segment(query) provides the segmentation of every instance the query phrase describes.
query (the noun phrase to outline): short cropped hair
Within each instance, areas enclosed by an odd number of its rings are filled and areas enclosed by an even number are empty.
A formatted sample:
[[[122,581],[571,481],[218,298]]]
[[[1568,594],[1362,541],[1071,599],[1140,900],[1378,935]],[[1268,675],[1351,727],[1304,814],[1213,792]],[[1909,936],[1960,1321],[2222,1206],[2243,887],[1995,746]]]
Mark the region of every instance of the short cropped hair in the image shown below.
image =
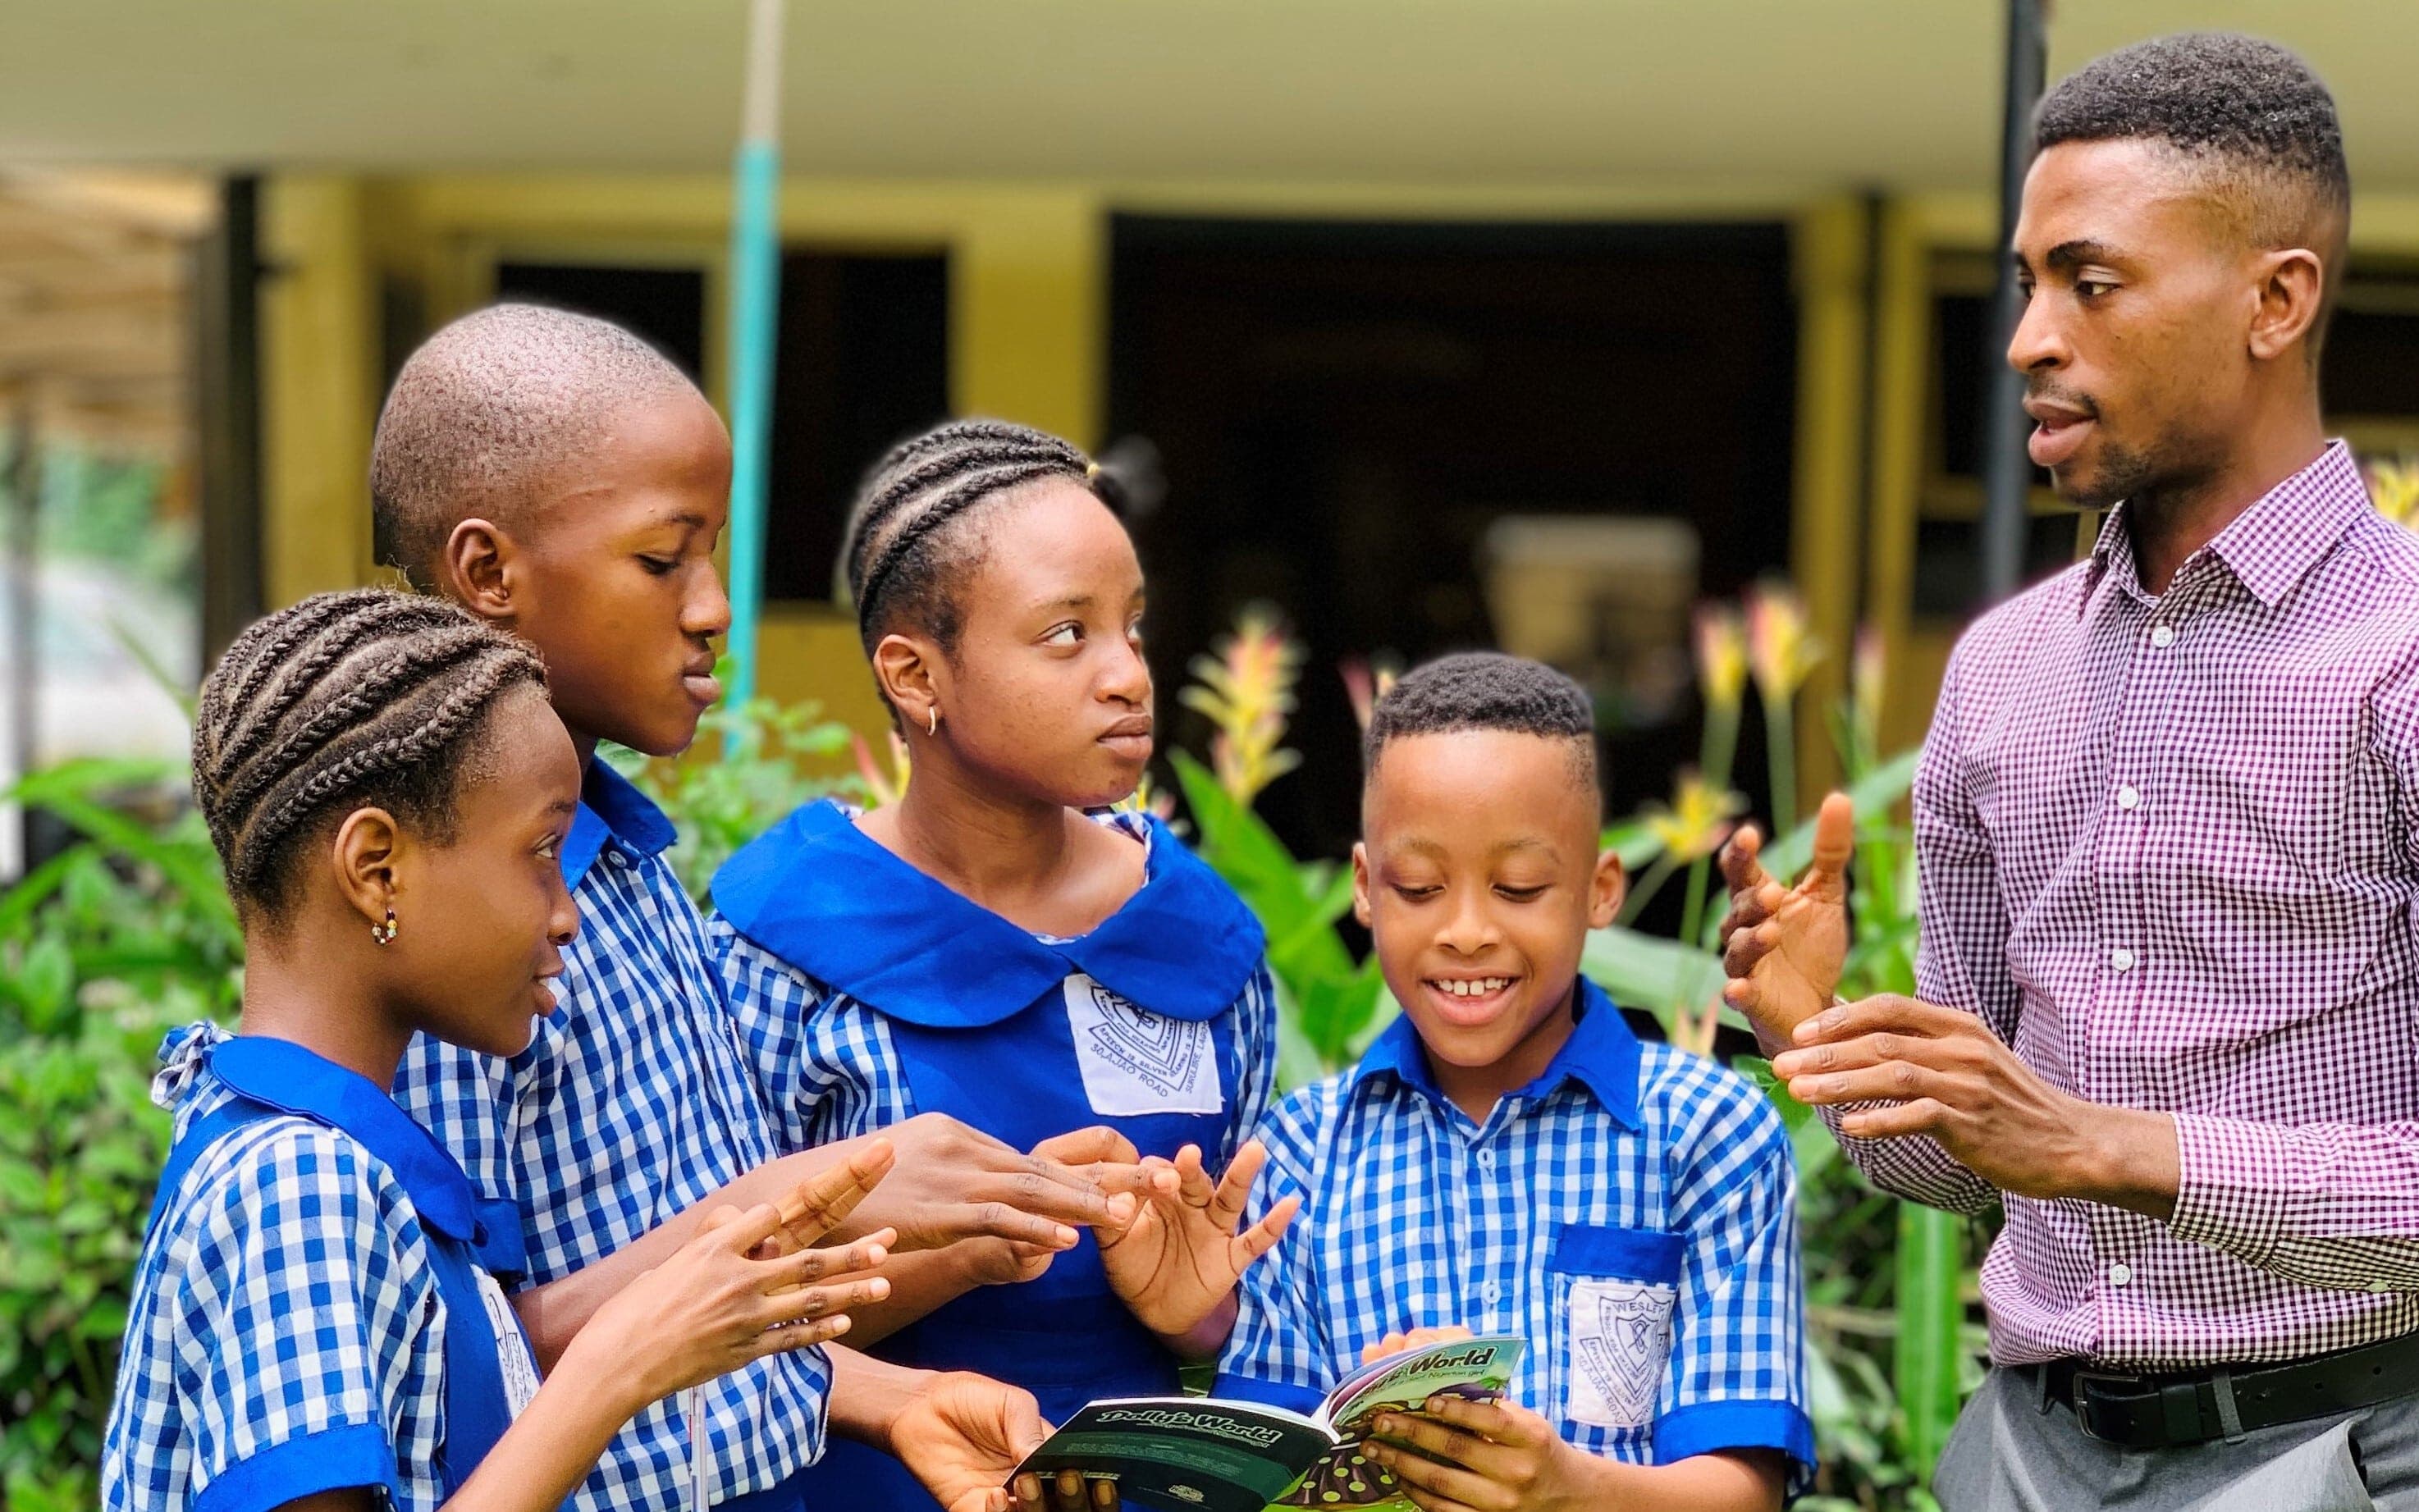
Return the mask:
[[[2157,38],[2103,55],[2062,81],[2041,100],[2033,134],[2037,151],[2072,142],[2138,140],[2165,143],[2196,168],[2211,190],[2236,212],[2247,236],[2258,246],[2309,245],[2311,237],[2339,238],[2350,212],[2350,184],[2334,101],[2325,85],[2303,59],[2284,46],[2238,34],[2201,31]]]
[[[407,360],[382,407],[373,444],[369,475],[376,556],[423,591],[431,587],[435,560],[457,522],[485,514],[502,523],[549,472],[601,438],[616,412],[634,403],[697,388],[676,365],[637,335],[606,320],[538,305],[506,302],[473,312],[439,330]]]
[[[1595,711],[1589,694],[1572,678],[1537,661],[1491,651],[1449,655],[1410,671],[1376,703],[1364,742],[1364,766],[1374,775],[1387,743],[1413,735],[1488,731],[1524,734],[1566,743],[1572,754],[1575,777],[1593,793],[1596,782]]]

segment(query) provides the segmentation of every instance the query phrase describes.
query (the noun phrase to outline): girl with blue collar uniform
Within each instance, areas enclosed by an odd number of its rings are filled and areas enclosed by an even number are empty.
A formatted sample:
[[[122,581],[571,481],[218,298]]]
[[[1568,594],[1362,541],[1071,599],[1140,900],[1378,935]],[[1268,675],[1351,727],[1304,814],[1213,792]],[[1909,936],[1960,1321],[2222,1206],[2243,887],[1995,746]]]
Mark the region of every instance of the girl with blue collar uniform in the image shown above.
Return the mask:
[[[912,776],[899,803],[863,815],[826,801],[803,809],[732,857],[713,884],[725,982],[784,1143],[799,1149],[942,1111],[1014,1146],[1071,1160],[1143,1161],[1158,1180],[1128,1227],[1109,1224],[1063,1255],[1011,1255],[1007,1273],[975,1257],[929,1281],[899,1275],[899,1294],[861,1332],[888,1331],[874,1351],[919,1366],[974,1369],[1028,1388],[1053,1422],[1097,1397],[1173,1393],[1179,1358],[1224,1333],[1233,1276],[1277,1241],[1290,1209],[1239,1235],[1237,1220],[1264,1154],[1246,1140],[1274,1077],[1274,1011],[1260,928],[1237,897],[1154,819],[1101,812],[1133,791],[1150,751],[1151,682],[1140,650],[1141,571],[1096,470],[1071,445],[1020,426],[972,421],[905,442],[877,469],[854,517],[844,566],[879,686],[908,742]],[[887,1512],[932,1505],[892,1461],[838,1445],[808,1484],[809,1504]]]
[[[542,1384],[516,1316],[478,1259],[491,1221],[459,1165],[387,1092],[408,1039],[421,1029],[501,1055],[525,1044],[578,922],[556,857],[578,795],[578,763],[532,653],[448,606],[390,593],[322,594],[258,624],[234,643],[205,686],[196,718],[194,785],[245,928],[244,1035],[199,1024],[169,1036],[154,1097],[176,1113],[176,1135],[143,1244],[104,1451],[101,1504],[114,1511],[261,1512],[282,1506],[497,1512],[559,1506],[628,1417],[656,1398],[777,1350],[812,1347],[847,1327],[840,1307],[886,1295],[881,1244],[769,1256],[784,1216],[773,1207],[718,1213],[715,1225],[597,1311]],[[841,1216],[887,1167],[884,1149],[797,1196]]]

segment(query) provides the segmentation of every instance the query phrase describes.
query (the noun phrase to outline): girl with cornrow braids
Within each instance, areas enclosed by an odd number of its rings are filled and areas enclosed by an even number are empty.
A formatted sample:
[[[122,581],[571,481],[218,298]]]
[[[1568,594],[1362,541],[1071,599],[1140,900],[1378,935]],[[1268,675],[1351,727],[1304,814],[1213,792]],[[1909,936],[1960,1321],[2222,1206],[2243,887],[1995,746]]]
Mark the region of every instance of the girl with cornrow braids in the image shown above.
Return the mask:
[[[794,1149],[867,1134],[938,1110],[1020,1149],[1072,1164],[1140,1164],[1151,1179],[1131,1222],[1101,1224],[1072,1251],[973,1255],[939,1287],[907,1287],[861,1319],[860,1335],[895,1329],[871,1350],[902,1363],[977,1371],[1029,1388],[1053,1422],[1093,1398],[1171,1394],[1180,1359],[1203,1356],[1225,1334],[1235,1276],[1279,1240],[1291,1207],[1240,1233],[1238,1217],[1265,1155],[1248,1137],[1273,1080],[1274,1017],[1261,930],[1235,895],[1155,820],[1110,810],[1134,791],[1152,748],[1152,679],[1142,651],[1143,576],[1107,476],[1072,444],[1018,424],[969,420],[903,442],[874,469],[856,505],[840,565],[879,689],[909,748],[911,778],[899,803],[862,814],[827,801],[804,808],[732,857],[713,883],[724,981],[783,1140]],[[809,1504],[898,1512],[933,1505],[894,1462],[838,1446],[808,1479]],[[1114,1489],[1026,1485],[1017,1492],[1113,1506]]]
[[[560,1506],[629,1417],[656,1399],[773,1352],[809,1348],[846,1330],[846,1308],[883,1298],[886,1233],[840,1250],[791,1242],[845,1217],[889,1165],[878,1149],[752,1211],[720,1209],[693,1239],[596,1311],[543,1384],[513,1307],[479,1259],[486,1224],[518,1219],[482,1206],[462,1168],[389,1095],[406,1043],[418,1032],[500,1056],[526,1046],[578,924],[557,857],[578,798],[578,763],[532,651],[443,602],[365,590],[314,597],[255,625],[232,644],[202,689],[194,733],[193,787],[244,928],[243,1034],[197,1024],[169,1036],[154,1097],[175,1112],[177,1132],[143,1244],[104,1452],[101,1504],[115,1512],[259,1512],[291,1506],[329,1512],[532,1512]]]

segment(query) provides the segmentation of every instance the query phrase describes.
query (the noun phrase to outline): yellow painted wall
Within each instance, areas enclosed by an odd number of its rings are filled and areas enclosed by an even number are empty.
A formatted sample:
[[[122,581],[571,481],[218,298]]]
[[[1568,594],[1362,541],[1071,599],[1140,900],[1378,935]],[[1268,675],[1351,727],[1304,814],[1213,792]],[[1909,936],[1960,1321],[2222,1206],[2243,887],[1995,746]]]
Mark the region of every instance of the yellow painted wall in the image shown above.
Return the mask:
[[[1112,208],[1164,214],[1456,219],[1782,219],[1794,224],[1804,316],[1801,336],[1795,569],[1825,642],[1845,653],[1856,610],[1859,515],[1857,431],[1861,416],[1864,224],[1857,204],[1740,184],[1711,192],[1618,186],[1475,188],[1352,185],[893,183],[793,178],[783,185],[783,239],[840,249],[947,249],[951,271],[951,403],[960,412],[999,414],[1095,444],[1106,404],[1107,218]],[[432,325],[486,301],[498,259],[514,256],[694,266],[706,271],[708,392],[719,401],[728,183],[718,177],[444,175],[361,178],[294,175],[270,181],[265,234],[277,272],[267,293],[264,543],[274,600],[364,580],[371,571],[364,472],[379,379],[377,301],[381,285],[406,292]],[[769,606],[761,632],[761,687],[782,701],[811,699],[871,735],[883,725],[849,617],[814,606]],[[1829,757],[1820,720],[1810,720],[1805,748],[1822,771]]]

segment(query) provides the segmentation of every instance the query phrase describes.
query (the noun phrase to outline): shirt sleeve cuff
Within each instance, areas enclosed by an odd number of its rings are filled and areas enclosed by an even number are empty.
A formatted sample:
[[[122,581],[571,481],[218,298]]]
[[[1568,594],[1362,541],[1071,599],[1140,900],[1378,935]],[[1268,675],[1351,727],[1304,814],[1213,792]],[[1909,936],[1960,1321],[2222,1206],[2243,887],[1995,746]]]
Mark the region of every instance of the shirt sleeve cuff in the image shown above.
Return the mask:
[[[2180,1113],[2174,1115],[2179,1158],[2179,1188],[2169,1227],[2178,1237],[2220,1249],[2256,1267],[2264,1266],[2282,1234],[2292,1175],[2302,1165],[2290,1131],[2247,1121]]]
[[[1316,1389],[1248,1376],[1222,1373],[1217,1376],[1210,1393],[1213,1397],[1241,1400],[1280,1407],[1306,1415],[1315,1415],[1324,1400],[1324,1394]]]
[[[227,1467],[206,1486],[193,1500],[192,1512],[266,1512],[316,1492],[361,1487],[383,1488],[390,1506],[404,1503],[393,1444],[384,1428],[373,1423],[344,1424],[272,1444]]]
[[[1678,1407],[1656,1420],[1652,1437],[1656,1463],[1669,1463],[1704,1454],[1754,1449],[1772,1449],[1790,1458],[1788,1495],[1795,1496],[1810,1485],[1815,1462],[1814,1432],[1809,1415],[1795,1404],[1785,1400],[1718,1400]]]

